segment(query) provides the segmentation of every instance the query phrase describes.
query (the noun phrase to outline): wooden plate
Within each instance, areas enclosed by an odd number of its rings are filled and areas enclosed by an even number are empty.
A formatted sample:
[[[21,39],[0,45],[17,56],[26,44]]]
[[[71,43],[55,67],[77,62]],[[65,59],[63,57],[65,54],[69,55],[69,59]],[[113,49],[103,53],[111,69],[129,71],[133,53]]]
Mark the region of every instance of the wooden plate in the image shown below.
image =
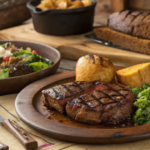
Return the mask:
[[[124,127],[118,126],[118,128],[117,129],[115,125],[110,127],[105,125],[90,125],[79,123],[76,122],[71,120],[66,116],[64,116],[53,110],[51,110],[48,114],[48,111],[42,106],[41,93],[42,90],[58,84],[66,83],[72,81],[74,81],[75,77],[75,73],[73,72],[66,72],[68,73],[59,74],[44,78],[31,84],[22,90],[17,97],[15,103],[15,107],[18,114],[21,118],[23,121],[43,134],[44,134],[51,137],[71,142],[92,144],[99,143],[107,144],[105,143],[116,143],[131,142],[140,140],[145,139],[150,137],[150,124],[139,126]],[[50,114],[49,119],[45,117]],[[119,67],[115,68],[119,70]]]
[[[36,72],[20,76],[12,77],[4,79],[0,79],[0,95],[14,93],[20,92],[22,89],[31,83],[42,78],[46,77],[46,76],[54,74],[56,72],[60,62],[61,56],[60,54],[55,48],[41,44],[28,42],[18,41],[0,41],[0,44],[3,44],[7,42],[11,42],[15,44],[17,48],[18,47],[23,47],[25,50],[28,46],[29,47],[33,50],[36,50],[38,54],[45,58],[47,58],[53,60],[54,64],[51,66],[43,70]]]

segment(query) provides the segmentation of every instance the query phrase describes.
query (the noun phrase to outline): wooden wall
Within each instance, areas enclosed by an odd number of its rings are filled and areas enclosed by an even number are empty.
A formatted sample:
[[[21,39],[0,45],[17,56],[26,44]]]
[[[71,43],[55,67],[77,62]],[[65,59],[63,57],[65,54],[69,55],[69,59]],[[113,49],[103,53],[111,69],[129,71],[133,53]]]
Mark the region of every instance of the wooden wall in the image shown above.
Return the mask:
[[[110,8],[111,0],[96,0],[97,2],[96,10],[96,14],[109,14],[110,12]]]
[[[135,10],[150,11],[150,0],[110,0],[110,8],[111,12],[115,12],[120,11],[126,9]]]

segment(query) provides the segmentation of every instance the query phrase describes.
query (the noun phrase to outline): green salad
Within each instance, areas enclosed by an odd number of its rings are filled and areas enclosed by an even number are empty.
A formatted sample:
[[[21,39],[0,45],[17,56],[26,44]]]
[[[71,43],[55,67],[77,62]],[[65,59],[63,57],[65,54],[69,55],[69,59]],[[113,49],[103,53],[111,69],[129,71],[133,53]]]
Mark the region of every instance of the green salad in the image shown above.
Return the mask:
[[[44,69],[47,68],[53,64],[53,61],[42,57],[39,55],[38,54],[36,50],[31,50],[31,48],[26,48],[25,50],[22,48],[17,48],[14,44],[10,43],[5,43],[4,45],[0,45],[0,79],[16,76],[18,76],[30,73],[39,71]]]
[[[9,76],[9,69],[7,68],[5,69],[0,70],[0,79],[4,78],[8,78]]]
[[[136,108],[135,114],[133,116],[133,122],[139,125],[147,124],[150,123],[150,86],[148,84],[144,84],[143,87],[144,88],[133,88],[132,90],[135,96],[136,100],[134,103],[134,105]]]

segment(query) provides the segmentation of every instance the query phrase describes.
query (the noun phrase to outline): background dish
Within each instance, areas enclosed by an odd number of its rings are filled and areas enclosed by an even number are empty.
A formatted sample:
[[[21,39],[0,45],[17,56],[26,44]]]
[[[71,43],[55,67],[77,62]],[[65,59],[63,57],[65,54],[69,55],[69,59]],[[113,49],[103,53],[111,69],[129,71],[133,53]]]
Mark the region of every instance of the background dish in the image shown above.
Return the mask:
[[[13,77],[4,79],[0,79],[0,95],[13,93],[21,91],[24,87],[33,82],[37,80],[47,76],[53,74],[57,71],[61,57],[59,52],[55,49],[49,46],[44,45],[36,43],[25,42],[19,41],[0,41],[0,44],[3,44],[7,42],[10,42],[14,43],[17,47],[23,47],[24,49],[28,47],[30,47],[32,49],[37,51],[39,55],[40,55],[45,58],[52,59],[54,63],[53,65],[48,68],[45,69],[40,71],[24,75],[20,76]]]
[[[94,16],[94,12],[96,4],[96,0],[92,0],[93,4],[89,6],[75,9],[61,10],[51,10],[41,11],[41,10],[36,8],[36,7],[40,2],[42,0],[33,0],[29,2],[28,1],[27,6],[30,10],[33,20],[34,27],[36,31],[45,34],[61,36],[70,35],[81,34],[92,30],[93,28]]]
[[[140,126],[120,127],[117,128],[113,127],[114,128],[106,127],[99,125],[88,125],[75,122],[67,119],[67,117],[62,119],[57,114],[52,118],[47,119],[46,116],[48,115],[47,110],[43,109],[42,104],[41,96],[41,92],[42,90],[58,84],[66,83],[74,80],[75,78],[75,73],[73,72],[68,72],[66,73],[60,74],[45,78],[30,85],[20,92],[16,99],[15,104],[16,111],[23,121],[37,130],[43,134],[44,134],[53,138],[55,138],[71,142],[84,143],[92,144],[96,143],[100,143],[104,144],[109,143],[116,143],[131,142],[140,140],[145,139],[150,137],[150,127],[149,129],[150,124]],[[116,67],[116,70],[123,68],[121,67]],[[35,88],[38,87],[40,88]]]

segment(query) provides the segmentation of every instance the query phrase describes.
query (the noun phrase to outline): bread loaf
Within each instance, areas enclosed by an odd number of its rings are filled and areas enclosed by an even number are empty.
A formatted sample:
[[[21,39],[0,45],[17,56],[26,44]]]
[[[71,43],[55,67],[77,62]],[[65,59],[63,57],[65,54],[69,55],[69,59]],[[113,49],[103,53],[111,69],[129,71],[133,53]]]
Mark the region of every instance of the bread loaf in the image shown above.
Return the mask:
[[[108,26],[112,29],[118,31],[134,36],[145,39],[150,39],[150,14],[149,12],[133,11],[128,10],[124,10],[124,11],[114,13],[109,16],[108,21]]]
[[[142,39],[135,37],[119,32],[116,31],[111,29],[108,27],[102,27],[94,29],[94,32],[97,37],[98,38],[102,40],[108,41],[109,42],[113,44],[121,47],[126,48],[133,51],[138,52],[144,53],[145,54],[149,54],[150,56],[150,40]]]

